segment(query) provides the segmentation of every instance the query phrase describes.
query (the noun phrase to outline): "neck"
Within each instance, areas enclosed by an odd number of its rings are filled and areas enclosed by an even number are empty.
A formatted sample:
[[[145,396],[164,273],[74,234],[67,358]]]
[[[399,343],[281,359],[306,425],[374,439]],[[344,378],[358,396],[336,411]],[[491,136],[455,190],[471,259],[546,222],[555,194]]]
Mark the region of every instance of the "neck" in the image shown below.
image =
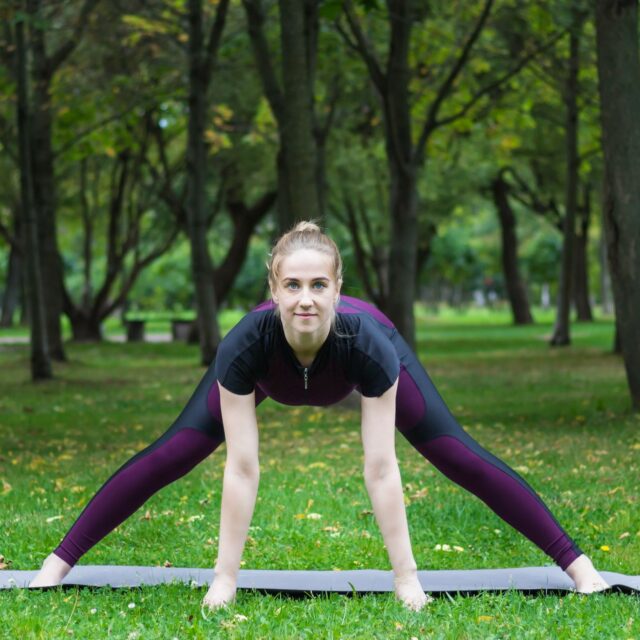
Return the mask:
[[[326,340],[330,332],[331,328],[330,322],[325,326],[320,327],[317,332],[309,333],[301,333],[293,331],[283,323],[283,329],[287,342],[291,347],[299,360],[312,361],[315,356]]]

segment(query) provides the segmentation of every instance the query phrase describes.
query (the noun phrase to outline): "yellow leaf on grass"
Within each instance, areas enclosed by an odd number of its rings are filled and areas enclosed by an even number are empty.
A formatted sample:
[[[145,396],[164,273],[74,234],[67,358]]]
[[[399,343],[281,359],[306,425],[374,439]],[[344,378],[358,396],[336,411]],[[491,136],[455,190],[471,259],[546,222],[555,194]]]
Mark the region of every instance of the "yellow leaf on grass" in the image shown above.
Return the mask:
[[[600,548],[600,550],[607,552],[610,551],[610,547],[607,545],[602,545]]]
[[[482,616],[478,616],[477,621],[480,622],[486,622],[490,621],[494,619],[494,616],[492,616],[480,615]]]
[[[3,479],[2,482],[2,495],[6,495],[7,494],[12,490],[12,486],[7,482]]]

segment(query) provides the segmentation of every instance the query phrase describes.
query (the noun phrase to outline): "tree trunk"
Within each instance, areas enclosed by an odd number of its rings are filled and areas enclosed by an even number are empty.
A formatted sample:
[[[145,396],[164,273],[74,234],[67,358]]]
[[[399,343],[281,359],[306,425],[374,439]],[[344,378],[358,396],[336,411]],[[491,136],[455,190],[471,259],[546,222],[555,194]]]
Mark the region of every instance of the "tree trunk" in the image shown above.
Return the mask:
[[[640,278],[640,153],[640,64],[637,0],[596,0],[596,28],[599,87],[601,104],[602,136],[605,165],[605,180],[603,213],[618,328],[632,404],[636,410],[640,410]]]
[[[257,68],[265,95],[277,122],[280,141],[280,146],[276,160],[278,197],[277,201],[279,234],[291,228],[296,219],[320,218],[322,214],[323,158],[314,137],[313,88],[315,60],[317,44],[317,0],[279,0],[280,13],[283,90],[275,74],[267,41],[264,32],[265,18],[261,0],[243,0],[247,18],[247,23]]]
[[[38,218],[34,209],[32,177],[32,166],[30,155],[30,115],[29,111],[26,63],[26,50],[24,38],[24,25],[22,19],[16,23],[17,74],[18,93],[17,104],[17,125],[19,140],[20,186],[21,190],[23,223],[28,274],[27,285],[30,322],[31,372],[33,380],[48,379],[53,378],[45,321],[44,301],[40,260],[38,228]]]
[[[516,232],[516,218],[508,199],[508,186],[501,173],[492,181],[492,192],[501,227],[502,255],[502,266],[508,295],[511,307],[514,325],[525,325],[533,323],[533,319],[530,309],[526,288],[520,274],[518,262],[518,240]]]
[[[390,199],[391,233],[390,252],[388,314],[400,333],[413,349],[415,345],[415,322],[414,309],[417,254],[417,174],[418,168],[414,155],[411,127],[411,119],[409,95],[409,49],[413,19],[410,2],[406,0],[392,0],[388,3],[391,26],[391,36],[386,77],[386,92],[381,96],[383,105],[387,156],[390,170]]]
[[[287,227],[299,219],[319,219],[320,209],[317,176],[317,167],[318,157],[313,131],[313,109],[311,80],[309,66],[309,52],[306,41],[305,12],[304,3],[299,0],[279,0],[281,32],[284,105],[283,113],[284,121],[281,131],[283,158],[286,169],[286,186],[290,208],[289,215],[292,219],[287,221]]]
[[[2,314],[0,320],[0,327],[12,327],[15,313],[20,298],[23,268],[23,251],[19,250],[16,245],[11,245],[7,263],[7,274],[4,293],[2,299]],[[20,238],[22,237],[20,225],[20,212],[17,207],[14,216],[14,227],[13,232],[16,243],[20,242]]]
[[[37,23],[31,27],[34,83],[31,137],[31,159],[33,166],[33,187],[35,211],[38,216],[38,237],[42,272],[42,280],[45,305],[45,320],[51,357],[61,362],[66,360],[63,343],[61,322],[62,308],[62,267],[57,238],[55,181],[54,172],[54,156],[52,146],[52,128],[51,93],[52,69],[48,63],[45,47],[43,27]],[[40,12],[41,0],[29,0],[30,13],[35,22]]]
[[[567,163],[563,249],[557,308],[556,322],[550,344],[554,346],[564,346],[571,344],[570,331],[570,318],[572,294],[576,211],[577,207],[579,158],[578,153],[578,96],[579,50],[581,22],[575,18],[570,36],[569,68],[564,98],[566,110],[566,137],[565,142]]]
[[[80,207],[83,223],[84,230],[83,247],[83,284],[81,300],[81,306],[86,309],[90,307],[92,298],[92,287],[91,270],[93,255],[93,227],[94,217],[90,209],[87,193],[88,188],[87,175],[87,158],[83,158],[80,164]]]
[[[607,254],[605,233],[603,228],[599,244],[600,278],[600,300],[602,313],[606,315],[610,315],[614,314],[614,309],[611,294],[611,282],[609,274],[608,259]]]
[[[399,332],[411,347],[415,348],[415,318],[413,306],[416,294],[415,280],[417,256],[416,240],[418,227],[417,222],[417,192],[415,167],[405,166],[391,166],[391,192],[390,196],[391,236],[389,266],[389,285],[388,306],[384,310],[394,323]]]
[[[574,258],[574,266],[573,270],[574,278],[573,288],[574,292],[574,304],[576,309],[577,319],[584,322],[593,322],[593,317],[590,299],[589,277],[588,268],[588,253],[590,218],[590,203],[589,190],[587,186],[585,190],[585,201],[579,216],[580,232],[576,235],[576,239]]]
[[[194,284],[200,342],[201,363],[207,367],[213,360],[220,340],[215,293],[213,284],[213,270],[207,243],[207,218],[205,208],[206,152],[204,142],[204,137],[206,110],[206,97],[208,81],[205,70],[205,56],[202,31],[202,0],[189,0],[189,111],[187,159],[188,223],[191,251],[191,262]]]
[[[83,314],[77,314],[70,317],[72,333],[72,338],[74,342],[99,342],[103,340],[101,322],[100,318],[93,316],[87,316]]]
[[[250,241],[257,225],[266,215],[276,202],[277,195],[275,191],[267,192],[251,206],[244,201],[244,182],[242,173],[235,164],[231,163],[225,169],[225,194],[226,206],[231,218],[233,229],[231,244],[224,259],[214,271],[215,293],[219,306],[226,299],[233,284],[245,261]]]

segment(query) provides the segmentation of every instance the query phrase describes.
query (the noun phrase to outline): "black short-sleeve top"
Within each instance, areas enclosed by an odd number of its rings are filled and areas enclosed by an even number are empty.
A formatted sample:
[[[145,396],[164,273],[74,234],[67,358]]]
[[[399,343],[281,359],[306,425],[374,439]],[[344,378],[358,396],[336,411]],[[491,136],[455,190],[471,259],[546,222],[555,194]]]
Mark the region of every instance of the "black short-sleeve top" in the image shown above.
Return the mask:
[[[372,305],[355,298],[341,296],[336,312],[336,331],[331,332],[309,367],[301,366],[285,337],[280,318],[275,313],[275,306],[270,302],[263,303],[244,316],[220,342],[215,363],[215,377],[223,387],[234,393],[245,395],[257,390],[283,404],[325,406],[340,401],[356,388],[365,397],[379,397],[393,385],[400,373],[400,360],[394,344],[397,332],[391,321]]]

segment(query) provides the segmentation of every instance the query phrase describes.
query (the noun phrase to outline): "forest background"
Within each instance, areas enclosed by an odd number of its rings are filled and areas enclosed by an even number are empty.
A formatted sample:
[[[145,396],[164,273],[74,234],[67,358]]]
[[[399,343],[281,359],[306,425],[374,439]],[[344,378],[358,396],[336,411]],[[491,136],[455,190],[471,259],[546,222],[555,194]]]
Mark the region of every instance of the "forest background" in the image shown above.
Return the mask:
[[[640,319],[632,310],[640,307],[640,118],[640,74],[637,3],[598,0],[443,2],[380,0],[163,0],[3,1],[0,45],[0,269],[2,326],[30,325],[33,378],[50,377],[52,360],[65,360],[61,319],[66,316],[74,340],[102,340],[105,319],[138,311],[194,312],[202,362],[210,363],[220,338],[217,315],[224,308],[247,309],[267,296],[264,263],[273,240],[297,219],[315,218],[325,225],[342,250],[346,268],[345,294],[366,297],[388,313],[409,342],[415,343],[414,305],[509,305],[515,325],[534,322],[533,304],[557,306],[552,346],[571,343],[571,308],[579,321],[592,321],[595,310],[616,317],[616,348],[623,354],[633,406],[640,407]]]

